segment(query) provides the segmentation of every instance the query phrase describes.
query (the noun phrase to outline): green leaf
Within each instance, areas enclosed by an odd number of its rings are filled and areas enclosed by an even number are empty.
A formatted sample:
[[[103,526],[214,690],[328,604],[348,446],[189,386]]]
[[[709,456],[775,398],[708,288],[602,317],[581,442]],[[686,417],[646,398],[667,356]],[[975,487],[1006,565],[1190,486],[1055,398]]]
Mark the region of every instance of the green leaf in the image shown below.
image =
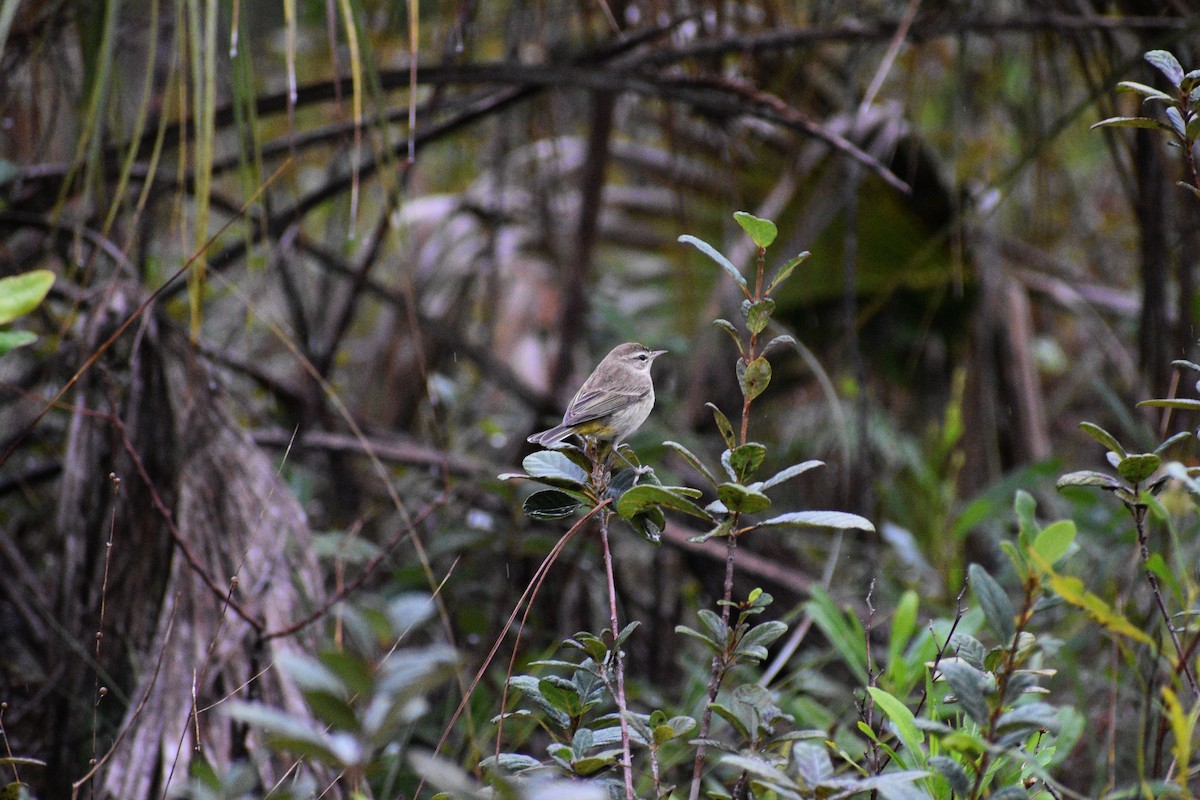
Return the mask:
[[[586,755],[588,750],[592,749],[595,738],[593,730],[586,727],[580,727],[573,735],[571,742],[572,760],[582,758]]]
[[[1058,709],[1054,706],[1044,702],[1033,702],[1013,708],[1000,716],[996,724],[997,730],[1003,732],[1008,729],[1044,730],[1054,733],[1059,729]]]
[[[762,522],[756,527],[769,527],[786,526],[811,528],[856,529],[871,532],[875,532],[875,527],[872,523],[861,516],[845,512],[831,511],[801,511],[782,514]]]
[[[903,766],[914,767],[921,766],[924,759],[922,747],[924,736],[916,727],[914,713],[898,699],[889,693],[877,687],[868,687],[868,691],[876,704],[891,721],[897,736],[912,756],[903,760]]]
[[[1073,577],[1060,575],[1040,555],[1036,550],[1031,550],[1029,554],[1032,561],[1045,576],[1054,592],[1067,602],[1085,611],[1092,619],[1111,632],[1151,647],[1155,646],[1153,638],[1118,611],[1114,609],[1100,597],[1088,591],[1080,579]]]
[[[761,467],[766,455],[766,446],[756,442],[749,442],[729,451],[729,464],[737,481],[743,482],[750,477]]]
[[[716,654],[720,654],[724,652],[724,647],[723,643],[719,643],[714,639],[694,629],[684,625],[676,625],[675,633],[693,638],[701,642]]]
[[[723,330],[728,334],[735,344],[740,355],[744,354],[744,347],[740,338],[740,334],[734,325],[730,321],[723,319],[717,319],[711,324]]]
[[[990,574],[980,565],[972,563],[969,568],[969,577],[971,588],[981,606],[988,624],[1003,642],[1009,641],[1015,633],[1014,610],[1005,592]]]
[[[347,698],[352,694],[346,684],[336,672],[326,664],[314,658],[286,651],[277,655],[276,666],[304,691],[323,691],[338,697]]]
[[[620,649],[634,632],[641,626],[641,621],[635,620],[630,622],[623,628],[619,631],[612,645],[612,649]]]
[[[1121,488],[1121,483],[1114,477],[1105,473],[1088,470],[1069,473],[1060,477],[1056,483],[1056,488],[1060,490],[1065,487],[1076,486],[1093,486],[1109,490],[1115,490]]]
[[[733,529],[732,520],[727,519],[705,533],[695,535],[688,537],[688,542],[698,543],[702,543],[711,539],[725,537],[729,536]],[[723,509],[721,513],[726,513],[728,509]]]
[[[1189,431],[1180,431],[1162,442],[1153,451],[1155,455],[1160,455],[1179,443],[1190,439],[1194,435]]]
[[[305,756],[332,766],[348,767],[358,764],[364,755],[361,745],[355,736],[339,732],[327,733],[307,721],[262,704],[231,701],[222,706],[223,713],[259,730],[272,746],[296,755]]]
[[[811,255],[807,250],[790,259],[781,266],[769,283],[765,293],[769,295],[792,274],[796,267]]]
[[[972,759],[987,750],[988,746],[979,734],[965,727],[961,727],[951,732],[942,734],[939,738],[943,749]]]
[[[769,384],[772,372],[769,362],[760,355],[748,364],[740,359],[736,362],[736,370],[742,392],[745,397],[752,400],[762,394]]]
[[[952,653],[978,669],[984,669],[984,662],[987,656],[987,650],[983,644],[973,636],[962,631],[957,631],[951,637],[949,641],[950,646],[948,652]]]
[[[1033,671],[1015,670],[1010,673],[1009,679],[1005,686],[1003,700],[1004,705],[1010,705],[1017,702],[1024,695],[1028,693],[1041,693],[1039,683],[1040,675]]]
[[[890,673],[893,667],[898,667],[902,666],[904,650],[916,629],[917,614],[919,607],[919,596],[914,590],[906,590],[898,601],[893,615],[888,648],[888,667]]]
[[[1166,408],[1175,410],[1194,411],[1200,411],[1200,400],[1185,398],[1177,398],[1173,399],[1154,399],[1141,401],[1136,405],[1139,407],[1147,407]]]
[[[1029,796],[1027,791],[1024,787],[1017,785],[1002,788],[989,796],[989,800],[1028,800]]]
[[[847,785],[859,796],[867,791],[877,794],[881,800],[928,800],[930,796],[926,791],[912,785],[914,781],[927,777],[929,773],[924,770],[907,770],[886,773],[865,778],[856,778],[832,781],[835,786]]]
[[[0,324],[5,324],[36,309],[47,295],[55,280],[55,273],[42,269],[0,279]]]
[[[772,222],[755,216],[746,212],[740,211],[734,213],[734,218],[759,248],[767,248],[773,243],[777,236],[778,231],[776,225]]]
[[[537,705],[557,728],[566,730],[570,724],[570,718],[563,712],[552,705],[542,694],[539,687],[540,681],[532,676],[526,675],[513,675],[508,682],[510,687],[521,692],[526,698]]]
[[[1160,581],[1181,599],[1186,596],[1180,586],[1178,578],[1167,564],[1161,553],[1153,552],[1145,563],[1145,569],[1157,575]]]
[[[698,724],[694,718],[686,716],[677,716],[653,726],[653,741],[659,745],[671,740],[684,736],[696,728]],[[661,715],[663,712],[655,712]]]
[[[712,410],[715,421],[727,448],[732,449],[737,446],[733,426],[723,412],[714,404],[710,402],[705,405]]]
[[[530,495],[523,504],[524,513],[532,518],[540,520],[553,520],[565,518],[571,515],[583,505],[580,501],[564,492],[554,489],[549,489],[536,492]]]
[[[546,479],[565,482],[570,486],[581,486],[587,484],[589,477],[587,473],[564,454],[553,450],[542,450],[530,454],[523,459],[522,466],[525,471],[530,477],[548,482]]]
[[[1120,460],[1117,466],[1118,471],[1123,478],[1133,484],[1141,483],[1151,476],[1161,465],[1161,457],[1152,453],[1125,456]]]
[[[1111,117],[1091,125],[1090,129],[1095,129],[1105,127],[1123,127],[1138,128],[1159,129],[1166,130],[1167,128],[1164,124],[1153,118],[1141,117]]]
[[[25,331],[0,331],[0,355],[6,354],[17,348],[31,344],[37,340],[37,336],[31,332]]]
[[[1119,456],[1124,457],[1127,453],[1126,451],[1116,438],[1103,428],[1090,422],[1081,422],[1078,427],[1085,433],[1109,450],[1116,452]]]
[[[972,783],[964,767],[957,761],[947,756],[936,755],[928,758],[928,764],[939,772],[947,781],[952,791],[963,798],[969,795]]]
[[[1192,764],[1192,751],[1195,746],[1195,732],[1198,711],[1194,708],[1187,710],[1170,687],[1164,686],[1162,690],[1163,700],[1175,741],[1172,749],[1175,756],[1175,764]]]
[[[748,305],[746,312],[747,328],[754,334],[761,333],[770,322],[776,303],[768,297]]]
[[[757,757],[731,754],[727,754],[720,759],[720,764],[727,765],[767,780],[772,784],[799,793],[800,787],[793,779],[776,767]],[[714,705],[714,711],[718,707]]]
[[[304,698],[313,716],[333,729],[354,732],[360,728],[360,723],[354,709],[345,698],[322,691],[304,691]]]
[[[1168,94],[1145,84],[1133,81],[1122,81],[1117,84],[1118,91],[1123,91],[1136,93],[1142,96],[1146,102],[1152,100],[1168,103],[1175,103],[1175,98]]]
[[[767,657],[767,648],[787,631],[787,625],[779,621],[765,621],[749,629],[739,642],[735,652],[739,655],[760,661]]]
[[[1175,56],[1167,50],[1155,50],[1147,51],[1144,56],[1145,60],[1164,74],[1174,87],[1179,87],[1184,77],[1184,70]]]
[[[663,510],[657,506],[637,515],[626,521],[635,531],[649,542],[658,545],[661,541],[661,535],[666,526],[666,519]]]
[[[695,469],[703,475],[706,480],[715,488],[719,482],[716,477],[702,461],[698,457],[682,444],[672,441],[664,441],[664,446],[673,450],[681,456]]]
[[[794,346],[797,344],[796,340],[793,336],[786,334],[782,334],[771,339],[762,349],[758,355],[765,357],[773,348],[786,345]]]
[[[362,656],[347,650],[338,651],[326,650],[319,655],[320,661],[338,675],[339,679],[354,693],[364,694],[372,691],[374,684],[375,668]],[[418,593],[405,593],[389,604],[386,614],[390,623],[397,632],[417,628],[432,615],[436,608],[429,595]],[[411,600],[410,610],[396,609],[397,606],[409,605]],[[418,610],[417,605],[420,601],[428,611]]]
[[[737,483],[725,482],[718,487],[718,498],[730,512],[738,512],[746,514],[753,514],[764,510],[770,506],[771,502],[766,495]]]
[[[794,743],[792,750],[791,760],[794,770],[804,781],[808,788],[812,788],[834,775],[833,764],[827,749],[823,745],[812,742],[802,741]]]
[[[497,757],[490,757],[479,764],[487,768],[498,766],[505,771],[515,773],[541,766],[541,761],[531,756],[515,753],[502,753]]]
[[[714,261],[734,279],[745,295],[749,297],[748,285],[746,279],[728,259],[709,244],[691,235],[683,235],[678,238],[678,242],[691,244]]]
[[[960,706],[969,717],[981,726],[986,726],[988,719],[987,706],[984,697],[984,688],[987,683],[987,677],[980,671],[961,660],[945,659],[938,664],[938,670],[951,688]]]
[[[1037,534],[1033,546],[1040,556],[1049,564],[1053,566],[1068,552],[1076,536],[1076,524],[1071,520],[1060,520],[1048,526]]]
[[[1179,138],[1186,139],[1186,125],[1181,113],[1177,107],[1171,106],[1166,109],[1165,113],[1172,130]]]
[[[764,490],[771,488],[812,469],[817,467],[824,466],[824,462],[817,460],[809,460],[786,468],[765,481],[761,488]]]
[[[583,713],[584,708],[578,693],[568,686],[559,685],[557,682],[546,679],[541,679],[538,684],[539,692],[552,707],[571,717],[578,717]]]
[[[617,763],[622,754],[622,749],[606,750],[592,756],[576,760],[572,765],[575,774],[585,778]],[[602,797],[602,793],[596,792],[595,797]]]
[[[623,494],[617,504],[617,513],[627,520],[656,506],[678,511],[710,521],[712,517],[688,498],[683,492],[695,492],[684,487],[666,487],[643,484],[632,488]]]

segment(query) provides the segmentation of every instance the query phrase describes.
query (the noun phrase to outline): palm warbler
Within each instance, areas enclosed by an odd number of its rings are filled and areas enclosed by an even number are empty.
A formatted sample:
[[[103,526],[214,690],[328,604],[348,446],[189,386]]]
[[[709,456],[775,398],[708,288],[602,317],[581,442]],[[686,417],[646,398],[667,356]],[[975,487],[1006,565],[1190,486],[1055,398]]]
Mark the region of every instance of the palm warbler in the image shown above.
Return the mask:
[[[569,404],[561,424],[529,437],[528,442],[544,446],[559,442],[572,434],[612,442],[613,450],[647,420],[654,404],[654,393],[651,372],[652,361],[667,351],[649,349],[639,343],[624,343],[610,351],[583,384]]]

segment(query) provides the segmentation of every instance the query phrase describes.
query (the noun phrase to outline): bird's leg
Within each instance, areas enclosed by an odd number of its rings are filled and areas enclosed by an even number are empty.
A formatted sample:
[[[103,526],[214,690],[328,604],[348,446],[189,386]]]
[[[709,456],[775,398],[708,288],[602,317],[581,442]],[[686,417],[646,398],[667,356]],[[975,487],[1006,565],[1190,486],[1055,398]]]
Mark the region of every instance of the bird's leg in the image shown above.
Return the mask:
[[[653,468],[648,466],[643,466],[638,464],[634,464],[625,454],[621,452],[618,444],[614,444],[612,452],[623,460],[631,468],[635,471],[635,475],[640,478],[642,476],[653,472]]]

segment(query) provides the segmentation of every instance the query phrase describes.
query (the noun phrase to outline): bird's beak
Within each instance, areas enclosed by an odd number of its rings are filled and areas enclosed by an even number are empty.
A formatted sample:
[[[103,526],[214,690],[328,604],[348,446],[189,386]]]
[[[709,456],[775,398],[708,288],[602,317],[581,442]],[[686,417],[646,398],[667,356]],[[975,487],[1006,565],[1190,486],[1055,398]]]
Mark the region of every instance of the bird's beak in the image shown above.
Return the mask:
[[[650,358],[653,359],[668,352],[667,350],[654,350],[649,353]]]

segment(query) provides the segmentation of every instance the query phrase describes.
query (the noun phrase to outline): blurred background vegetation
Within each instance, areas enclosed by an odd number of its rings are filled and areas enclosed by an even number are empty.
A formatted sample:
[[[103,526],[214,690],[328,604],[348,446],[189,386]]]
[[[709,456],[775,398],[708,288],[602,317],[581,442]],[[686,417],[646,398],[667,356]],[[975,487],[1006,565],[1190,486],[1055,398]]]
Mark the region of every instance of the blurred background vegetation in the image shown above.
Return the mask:
[[[561,527],[522,518],[520,488],[495,480],[529,451],[524,437],[554,421],[581,379],[613,344],[634,339],[671,352],[656,363],[657,409],[631,443],[662,475],[691,481],[690,467],[659,443],[672,438],[711,458],[723,449],[704,402],[740,406],[732,346],[709,321],[737,313],[738,296],[679,235],[700,235],[745,269],[754,252],[730,216],[740,208],[779,223],[775,254],[814,253],[779,298],[774,324],[802,344],[775,362],[775,378],[750,431],[782,466],[815,457],[830,464],[818,478],[789,486],[792,506],[849,510],[874,520],[879,535],[802,533],[758,543],[739,565],[739,596],[760,585],[776,596],[775,613],[805,630],[803,604],[817,586],[863,616],[870,582],[880,627],[906,588],[920,592],[923,620],[953,612],[969,562],[1000,568],[1015,488],[1082,524],[1077,571],[1139,620],[1151,614],[1127,521],[1097,497],[1054,495],[1056,474],[1102,463],[1102,452],[1075,427],[1087,418],[1137,449],[1196,420],[1133,411],[1137,399],[1195,392],[1173,378],[1172,359],[1195,358],[1197,213],[1180,180],[1180,153],[1149,130],[1088,130],[1094,121],[1139,110],[1117,81],[1163,82],[1141,55],[1161,46],[1191,65],[1199,17],[1180,0],[1101,2],[772,1],[398,2],[391,0],[3,0],[0,4],[0,277],[46,268],[57,276],[46,302],[16,325],[40,337],[0,363],[0,718],[11,751],[48,762],[20,774],[47,797],[66,796],[97,758],[96,791],[123,798],[159,797],[201,743],[206,758],[225,764],[245,753],[244,728],[207,710],[234,694],[305,712],[294,687],[266,667],[340,635],[329,607],[441,586],[434,636],[460,648],[463,671],[418,739],[431,745]],[[669,642],[674,627],[719,596],[724,550],[686,541],[695,532],[672,522],[658,546],[626,536],[615,543],[622,611],[644,627],[628,644],[630,680],[647,697],[670,685],[694,701],[703,691],[703,654]],[[1062,615],[1060,682],[1093,727],[1071,756],[1072,786],[1085,794],[1132,780],[1154,738],[1116,737],[1142,723],[1122,716],[1118,696],[1150,690],[1115,679],[1116,648]],[[523,633],[522,657],[536,657],[578,629],[602,630],[607,614],[597,551],[581,539],[553,567]],[[823,726],[854,706],[853,680],[815,631],[783,669],[801,721]],[[487,751],[504,671],[494,666],[479,686],[447,752],[470,767]],[[1195,521],[1189,511],[1172,533],[1184,542]]]

